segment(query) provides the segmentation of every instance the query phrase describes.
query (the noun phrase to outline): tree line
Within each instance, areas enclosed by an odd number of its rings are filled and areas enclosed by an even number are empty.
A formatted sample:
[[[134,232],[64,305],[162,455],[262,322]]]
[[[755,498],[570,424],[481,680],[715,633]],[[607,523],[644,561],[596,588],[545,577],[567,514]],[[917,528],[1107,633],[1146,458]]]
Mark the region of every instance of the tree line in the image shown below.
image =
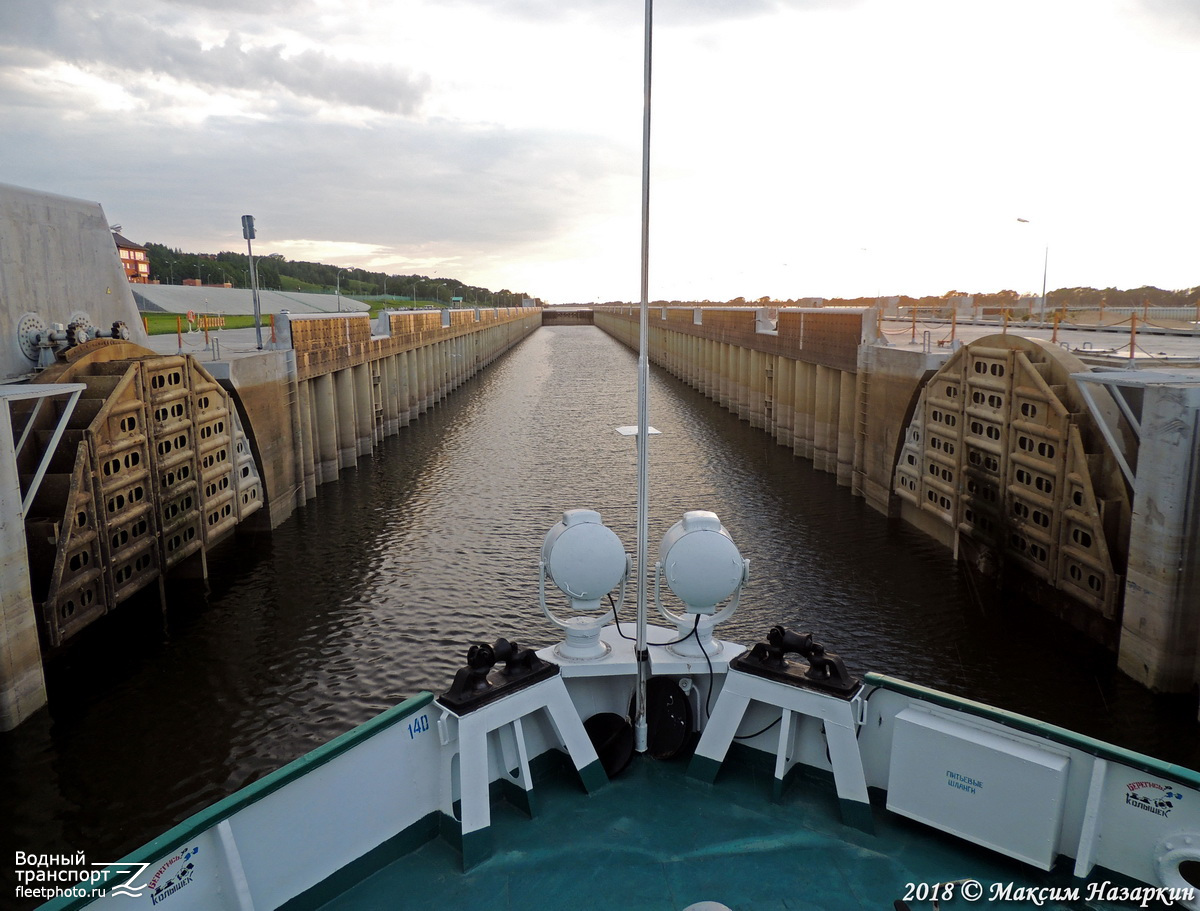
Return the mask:
[[[846,298],[801,298],[779,299],[766,296],[751,300],[739,296],[727,301],[700,301],[658,300],[650,302],[652,306],[716,306],[781,307],[810,305],[819,300],[823,306],[873,307],[879,300],[896,301],[901,308],[935,309],[944,308],[953,298],[972,297],[974,305],[982,309],[1015,309],[1022,305],[1022,297],[1018,292],[1010,290],[985,293],[970,293],[953,290],[939,296],[912,297],[903,295],[897,296]],[[1097,289],[1088,287],[1063,288],[1047,291],[1047,311],[1063,310],[1074,311],[1113,308],[1133,309],[1147,307],[1196,307],[1200,300],[1200,287],[1180,290],[1166,290],[1151,286],[1123,290],[1114,288]],[[610,301],[605,305],[628,306],[628,301]],[[1025,297],[1025,304],[1029,304],[1031,298]]]
[[[413,275],[393,274],[312,262],[289,260],[277,253],[255,258],[259,288],[268,290],[334,292],[336,288],[346,295],[367,297],[382,296],[451,303],[455,297],[461,299],[463,305],[496,306],[518,306],[530,294],[503,289],[494,292],[485,287],[471,285],[456,279]],[[230,284],[234,287],[247,288],[251,285],[247,254],[243,252],[222,252],[214,254],[189,253],[157,243],[144,243],[149,260],[151,280],[166,284],[182,284],[185,279],[199,280],[203,284]]]
[[[1200,287],[1180,290],[1164,290],[1150,285],[1132,289],[1078,287],[1049,290],[1046,295],[1046,311],[1098,311],[1107,308],[1133,309],[1147,307],[1195,307],[1200,298]],[[1022,297],[1018,292],[1010,290],[988,293],[967,293],[954,290],[940,296],[913,297],[901,296],[897,299],[901,308],[938,309],[954,298],[972,297],[974,305],[982,310],[991,309],[1015,310],[1019,307],[1039,306],[1036,298]],[[873,306],[876,298],[861,298],[853,300],[826,301],[827,304]]]

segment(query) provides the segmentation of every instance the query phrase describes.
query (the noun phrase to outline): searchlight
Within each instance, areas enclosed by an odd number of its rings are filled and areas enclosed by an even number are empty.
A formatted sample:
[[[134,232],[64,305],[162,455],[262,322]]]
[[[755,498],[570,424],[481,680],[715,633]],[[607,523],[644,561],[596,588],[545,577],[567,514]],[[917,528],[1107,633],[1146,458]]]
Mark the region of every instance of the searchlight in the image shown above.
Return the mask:
[[[566,640],[554,649],[560,657],[571,660],[594,660],[608,654],[609,646],[600,640],[600,632],[609,620],[610,612],[607,607],[597,615],[587,615],[600,607],[603,598],[619,585],[620,594],[613,612],[619,612],[624,603],[625,591],[632,565],[631,560],[616,534],[603,523],[598,512],[587,509],[572,509],[564,512],[562,519],[547,532],[541,551],[539,567],[539,602],[547,618],[566,633]],[[560,618],[551,611],[547,603],[545,582],[548,578],[569,600],[571,609],[583,615]]]
[[[686,657],[709,657],[720,652],[722,646],[712,638],[713,627],[732,616],[739,604],[742,587],[748,578],[749,560],[743,559],[729,534],[716,515],[710,511],[694,510],[688,512],[667,531],[662,540],[659,560],[655,565],[655,602],[661,615],[676,625],[679,637],[668,648],[676,654]],[[664,578],[668,586],[685,607],[683,616],[668,610],[661,601],[661,584]],[[719,611],[717,606],[730,597],[729,603]]]

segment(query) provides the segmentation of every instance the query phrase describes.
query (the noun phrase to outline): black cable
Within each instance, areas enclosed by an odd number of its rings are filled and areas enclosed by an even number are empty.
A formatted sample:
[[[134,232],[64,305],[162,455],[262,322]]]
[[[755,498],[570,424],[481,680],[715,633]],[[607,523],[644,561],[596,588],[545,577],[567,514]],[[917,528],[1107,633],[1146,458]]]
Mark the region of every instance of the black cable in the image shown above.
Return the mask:
[[[776,725],[780,723],[782,716],[782,715],[760,730],[751,734],[743,735],[735,735],[734,740],[747,740],[758,736],[766,732]],[[864,710],[874,693],[881,689],[880,687],[872,687],[863,700]],[[865,727],[865,717],[864,723],[858,726],[855,733],[856,739],[860,737],[862,728]]]
[[[646,643],[651,646],[662,647],[681,643],[694,636],[697,638],[697,642],[700,642],[698,635],[698,625],[701,616],[697,613],[693,629],[687,634],[679,639],[663,643]],[[702,644],[701,649],[703,650]]]
[[[701,618],[701,614],[696,614],[692,630],[682,637],[678,639],[662,643],[656,643],[646,642],[650,646],[663,647],[681,643],[694,636],[708,666],[709,684],[704,707],[706,720],[711,718],[711,698],[714,685],[714,673],[711,661],[698,634],[698,627]],[[620,623],[615,604],[609,592],[608,596],[610,603],[613,607],[614,621],[619,635],[626,640],[636,642],[635,638],[625,635],[621,629]]]
[[[630,641],[636,642],[636,638],[625,635],[621,629],[617,608],[610,592],[607,596],[614,616],[614,621],[620,637]]]
[[[782,713],[779,717],[765,727],[755,733],[744,735],[735,735],[734,739],[739,740],[745,740],[754,738],[768,731],[777,724],[779,724],[782,718]]]
[[[700,615],[697,613],[695,623],[692,630],[682,637],[678,639],[661,643],[647,642],[647,646],[658,647],[662,647],[682,643],[693,636],[697,636],[697,641],[700,642],[697,634]],[[613,609],[614,621],[620,637],[627,640],[636,642],[636,638],[624,634],[621,627],[615,604],[609,592],[608,597]],[[710,674],[711,672],[711,662],[710,664]]]

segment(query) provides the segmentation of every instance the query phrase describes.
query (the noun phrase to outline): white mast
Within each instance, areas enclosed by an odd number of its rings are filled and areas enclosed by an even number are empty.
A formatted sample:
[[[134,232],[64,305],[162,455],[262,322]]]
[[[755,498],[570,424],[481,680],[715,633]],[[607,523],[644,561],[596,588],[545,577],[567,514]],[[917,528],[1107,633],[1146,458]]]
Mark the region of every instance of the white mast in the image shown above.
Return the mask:
[[[650,670],[647,637],[648,487],[648,448],[650,431],[648,417],[648,321],[649,211],[651,98],[652,0],[646,0],[644,38],[644,93],[641,226],[641,290],[639,324],[637,448],[637,539],[636,550],[637,568],[636,591],[637,618],[636,645],[638,675],[634,722],[635,748],[640,752],[647,750],[646,688]]]

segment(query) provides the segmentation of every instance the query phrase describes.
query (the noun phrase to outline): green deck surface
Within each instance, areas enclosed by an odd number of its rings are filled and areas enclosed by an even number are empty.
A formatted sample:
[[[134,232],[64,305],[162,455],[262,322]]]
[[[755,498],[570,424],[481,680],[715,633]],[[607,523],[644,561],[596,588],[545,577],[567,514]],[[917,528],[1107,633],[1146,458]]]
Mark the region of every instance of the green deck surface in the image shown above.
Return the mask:
[[[373,874],[322,907],[327,911],[482,908],[539,911],[601,909],[677,911],[701,900],[719,901],[734,909],[891,910],[909,886],[972,878],[990,890],[993,884],[1086,889],[1070,876],[1070,867],[1048,874],[874,808],[875,835],[842,825],[831,781],[802,776],[792,780],[779,803],[771,802],[771,769],[751,767],[743,753],[728,760],[713,785],[684,777],[684,763],[637,758],[628,770],[594,795],[585,794],[576,777],[554,773],[537,782],[539,816],[532,819],[503,802],[492,805],[493,856],[464,874],[457,851],[441,840],[431,841]],[[971,903],[960,897],[940,905],[944,910],[991,906],[986,890],[982,900]],[[1111,904],[1045,902],[1041,908],[1117,908]],[[1005,908],[1036,907],[1032,901],[1002,901]],[[913,911],[933,907],[927,900],[909,902]]]

